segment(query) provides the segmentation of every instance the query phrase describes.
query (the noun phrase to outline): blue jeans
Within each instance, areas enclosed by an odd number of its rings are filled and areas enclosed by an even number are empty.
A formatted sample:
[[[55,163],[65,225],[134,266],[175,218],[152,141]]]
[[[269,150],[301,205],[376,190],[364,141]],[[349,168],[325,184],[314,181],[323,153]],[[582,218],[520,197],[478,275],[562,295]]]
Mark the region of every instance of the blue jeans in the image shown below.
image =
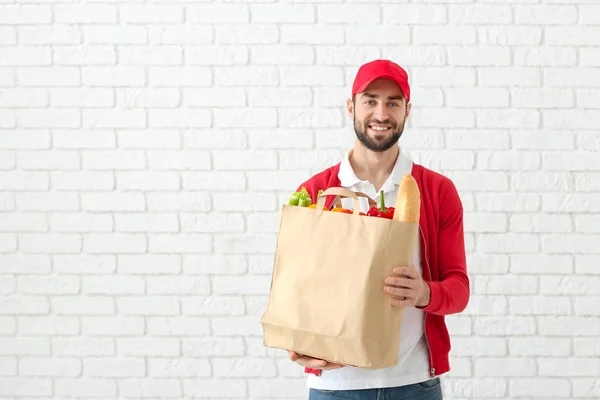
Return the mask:
[[[377,389],[349,390],[328,390],[310,389],[309,394],[309,400],[369,400],[443,400],[442,396],[441,383],[439,378],[435,378],[430,380],[406,386]]]

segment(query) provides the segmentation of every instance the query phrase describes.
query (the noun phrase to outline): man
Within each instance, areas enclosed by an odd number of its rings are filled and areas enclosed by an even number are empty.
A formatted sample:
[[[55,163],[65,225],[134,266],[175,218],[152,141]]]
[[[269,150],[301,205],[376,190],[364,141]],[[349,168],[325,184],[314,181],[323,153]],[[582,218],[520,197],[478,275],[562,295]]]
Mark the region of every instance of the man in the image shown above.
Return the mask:
[[[400,182],[404,174],[411,173],[416,180],[421,194],[420,236],[412,265],[395,267],[393,275],[387,278],[381,289],[388,293],[393,306],[404,308],[399,359],[397,366],[378,370],[370,370],[333,364],[289,351],[290,359],[305,367],[310,389],[309,400],[340,399],[443,399],[439,376],[450,370],[449,360],[450,340],[443,316],[461,312],[466,308],[470,294],[467,274],[463,227],[463,209],[456,188],[450,179],[411,161],[398,144],[411,110],[410,88],[406,71],[390,60],[375,60],[364,65],[359,69],[352,87],[352,96],[347,101],[347,110],[354,123],[356,142],[341,162],[315,175],[297,188],[306,187],[314,203],[319,189],[341,186],[356,192],[363,192],[379,203],[381,190],[387,205],[394,206]],[[342,199],[342,207],[352,208],[353,199]],[[361,211],[367,212],[368,200],[361,197]],[[334,198],[328,198],[325,205],[330,206]]]

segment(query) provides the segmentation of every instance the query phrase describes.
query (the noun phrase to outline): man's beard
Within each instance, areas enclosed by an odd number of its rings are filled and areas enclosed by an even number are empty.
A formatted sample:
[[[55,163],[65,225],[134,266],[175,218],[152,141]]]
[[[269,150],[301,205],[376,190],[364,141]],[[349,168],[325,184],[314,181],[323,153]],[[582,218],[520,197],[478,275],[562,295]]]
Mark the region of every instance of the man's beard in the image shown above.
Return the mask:
[[[388,120],[382,121],[373,120],[363,123],[357,121],[355,115],[354,120],[354,127],[355,133],[360,142],[368,149],[375,152],[383,152],[394,146],[398,141],[403,133],[404,125],[404,121],[399,125]],[[392,135],[385,139],[377,140],[369,137],[367,133],[368,125],[372,124],[391,125]],[[380,136],[388,135],[387,131],[383,133]]]

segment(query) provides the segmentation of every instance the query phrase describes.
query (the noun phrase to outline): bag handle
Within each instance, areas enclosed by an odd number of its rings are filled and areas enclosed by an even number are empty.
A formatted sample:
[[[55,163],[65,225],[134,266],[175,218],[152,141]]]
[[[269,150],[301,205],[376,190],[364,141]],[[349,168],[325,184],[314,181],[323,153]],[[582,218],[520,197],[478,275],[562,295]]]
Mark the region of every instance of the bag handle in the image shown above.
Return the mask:
[[[360,215],[360,205],[357,193],[345,188],[339,187],[331,187],[322,192],[320,196],[318,196],[316,206],[317,210],[322,210],[324,206],[325,202],[325,197],[329,195],[336,195],[342,197],[350,198],[354,199],[354,206],[353,215]]]

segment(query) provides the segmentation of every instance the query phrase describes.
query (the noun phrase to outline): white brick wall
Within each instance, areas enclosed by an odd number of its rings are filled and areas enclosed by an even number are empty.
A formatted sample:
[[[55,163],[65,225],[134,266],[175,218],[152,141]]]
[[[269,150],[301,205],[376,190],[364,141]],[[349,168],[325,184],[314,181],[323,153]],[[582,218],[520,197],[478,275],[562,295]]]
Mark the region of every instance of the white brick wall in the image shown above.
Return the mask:
[[[443,380],[446,399],[599,399],[600,391],[600,134],[600,6],[588,0],[486,1],[244,1],[136,3],[5,1],[0,3],[0,400],[43,399],[188,398],[273,399],[306,398],[302,369],[288,361],[283,352],[262,347],[260,320],[267,298],[279,206],[302,180],[337,161],[354,139],[344,107],[357,66],[376,57],[391,58],[409,69],[414,110],[401,143],[417,161],[452,177],[465,204],[466,240],[473,297],[465,313],[446,318],[452,335],[452,370]]]

